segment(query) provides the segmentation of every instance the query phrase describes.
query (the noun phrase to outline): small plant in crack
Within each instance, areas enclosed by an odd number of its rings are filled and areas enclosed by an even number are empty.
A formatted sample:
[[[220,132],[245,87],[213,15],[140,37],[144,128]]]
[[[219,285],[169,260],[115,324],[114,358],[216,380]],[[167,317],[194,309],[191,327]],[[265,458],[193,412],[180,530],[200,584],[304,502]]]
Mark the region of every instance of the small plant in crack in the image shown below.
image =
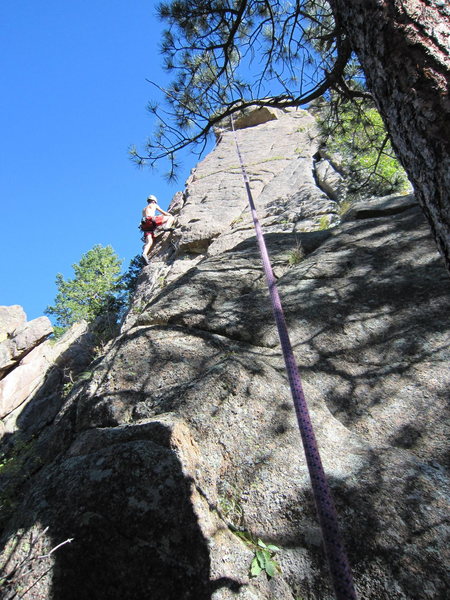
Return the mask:
[[[164,274],[165,275],[160,275],[157,279],[158,286],[162,289],[167,285],[166,279],[166,275]]]
[[[244,519],[244,512],[240,500],[240,494],[237,488],[223,481],[220,487],[218,505],[224,519],[234,528],[238,529],[242,527]]]
[[[266,545],[262,540],[258,539],[257,544],[258,548],[255,551],[255,555],[252,561],[250,569],[250,573],[252,577],[256,577],[263,571],[265,572],[268,578],[274,577],[277,573],[281,572],[281,568],[279,564],[274,558],[276,553],[280,551],[280,548],[272,544]]]
[[[290,267],[294,266],[298,264],[304,259],[305,255],[302,247],[300,243],[297,243],[296,247],[289,252],[288,259],[288,264]]]
[[[338,212],[339,216],[342,216],[348,212],[352,205],[352,204],[351,200],[344,200],[339,203],[338,208]]]
[[[244,221],[244,219],[243,215],[241,215],[237,217],[230,223],[230,225],[232,228],[236,226]]]
[[[267,544],[259,538],[255,538],[247,531],[236,532],[237,536],[253,551],[254,555],[250,567],[250,577],[256,577],[264,572],[269,579],[281,572],[281,568],[275,557],[275,555],[282,550],[274,544]]]
[[[326,230],[330,228],[330,221],[328,216],[323,214],[319,221],[318,228],[319,232],[320,231]]]

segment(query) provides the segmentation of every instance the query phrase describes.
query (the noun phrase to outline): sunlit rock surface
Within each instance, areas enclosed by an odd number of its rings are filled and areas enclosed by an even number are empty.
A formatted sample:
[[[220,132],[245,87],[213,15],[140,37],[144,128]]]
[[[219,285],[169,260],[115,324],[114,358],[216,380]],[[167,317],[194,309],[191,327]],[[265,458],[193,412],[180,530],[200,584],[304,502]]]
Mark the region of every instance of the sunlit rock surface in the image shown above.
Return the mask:
[[[233,133],[223,128],[218,146],[192,173],[184,193],[174,199],[179,230],[156,246],[150,265],[143,269],[132,307],[120,334],[93,364],[89,378],[75,387],[49,425],[30,444],[32,471],[18,490],[17,508],[3,516],[5,558],[18,562],[33,531],[48,550],[70,537],[74,539],[52,555],[53,566],[39,580],[34,597],[58,599],[255,600],[333,599],[303,452],[234,147]],[[315,156],[318,140],[313,119],[304,111],[282,113],[237,131],[272,261],[324,464],[335,499],[359,597],[371,600],[447,599],[448,446],[445,433],[448,419],[450,283],[420,210],[411,196],[372,199],[356,204],[341,220],[337,190],[328,194],[316,185]],[[274,578],[248,576],[256,547],[242,541],[240,531],[281,548],[275,555],[281,570]],[[30,423],[24,423],[20,432],[25,437]],[[37,570],[26,575],[30,585]]]

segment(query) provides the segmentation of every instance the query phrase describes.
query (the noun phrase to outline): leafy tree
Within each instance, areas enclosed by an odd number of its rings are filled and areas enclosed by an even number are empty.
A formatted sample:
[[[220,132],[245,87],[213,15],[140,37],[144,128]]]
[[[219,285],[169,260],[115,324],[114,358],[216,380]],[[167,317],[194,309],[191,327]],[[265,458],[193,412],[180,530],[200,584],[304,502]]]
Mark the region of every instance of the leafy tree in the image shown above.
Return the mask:
[[[55,334],[60,334],[74,323],[83,320],[93,322],[100,314],[109,314],[115,323],[123,304],[123,298],[124,284],[122,280],[121,271],[122,260],[120,260],[111,246],[97,245],[83,255],[79,263],[73,265],[74,278],[65,280],[62,274],[57,274],[56,281],[58,292],[53,306],[48,306],[45,313],[56,317]]]
[[[164,157],[170,160],[169,176],[175,176],[176,152],[189,145],[201,153],[214,126],[226,117],[248,106],[273,106],[279,108],[304,105],[329,92],[347,100],[372,99],[377,107],[390,135],[393,146],[412,182],[442,253],[450,266],[450,106],[448,95],[450,76],[449,40],[450,30],[450,9],[447,3],[422,0],[298,0],[294,2],[263,0],[174,0],[159,4],[159,15],[169,24],[162,43],[166,69],[174,74],[172,85],[162,90],[167,104],[167,111],[153,104],[148,107],[159,118],[159,127],[142,154],[132,149],[135,162],[153,164]]]
[[[358,99],[352,102],[343,103],[338,113],[333,110],[333,103],[325,103],[320,112],[319,123],[325,139],[326,152],[339,157],[340,167],[348,177],[350,195],[385,195],[409,189],[409,183],[405,173],[395,155],[389,138],[380,115],[374,106],[368,107]]]

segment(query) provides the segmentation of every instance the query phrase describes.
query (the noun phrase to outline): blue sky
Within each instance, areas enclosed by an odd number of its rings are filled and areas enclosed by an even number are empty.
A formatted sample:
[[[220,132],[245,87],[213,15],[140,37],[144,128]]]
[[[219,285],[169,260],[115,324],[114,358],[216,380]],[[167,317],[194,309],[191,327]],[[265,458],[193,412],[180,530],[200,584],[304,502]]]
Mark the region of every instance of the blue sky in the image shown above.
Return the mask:
[[[165,209],[175,192],[182,189],[190,170],[199,161],[195,155],[185,154],[178,183],[169,185],[163,178],[163,170],[137,169],[128,159],[128,149],[133,143],[141,148],[152,129],[152,119],[145,109],[147,102],[155,97],[155,90],[145,79],[151,79],[163,84],[167,82],[158,48],[162,26],[155,16],[155,2],[147,0],[58,0],[2,0],[0,7],[0,68],[2,87],[0,98],[0,194],[1,207],[0,266],[0,305],[21,304],[30,320],[40,316],[56,295],[55,276],[59,272],[69,279],[73,274],[71,265],[96,244],[112,245],[127,267],[131,258],[142,250],[137,224],[148,193],[155,194]]]

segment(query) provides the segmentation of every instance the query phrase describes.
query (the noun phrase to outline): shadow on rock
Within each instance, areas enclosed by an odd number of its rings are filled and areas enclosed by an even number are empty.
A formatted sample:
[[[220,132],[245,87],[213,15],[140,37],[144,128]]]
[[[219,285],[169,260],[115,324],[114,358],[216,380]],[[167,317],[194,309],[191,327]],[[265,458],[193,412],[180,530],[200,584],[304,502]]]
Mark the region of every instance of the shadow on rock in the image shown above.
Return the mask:
[[[32,528],[37,522],[48,529],[50,548],[71,537],[73,541],[54,553],[52,576],[43,595],[54,600],[102,599],[106,600],[148,598],[155,600],[209,599],[214,589],[225,587],[235,589],[240,585],[226,578],[210,582],[210,562],[208,549],[191,502],[191,481],[183,472],[181,463],[171,447],[171,433],[169,428],[156,424],[151,433],[147,428],[131,427],[104,430],[89,431],[76,442],[63,460],[43,470],[37,479],[16,524],[15,531]]]

